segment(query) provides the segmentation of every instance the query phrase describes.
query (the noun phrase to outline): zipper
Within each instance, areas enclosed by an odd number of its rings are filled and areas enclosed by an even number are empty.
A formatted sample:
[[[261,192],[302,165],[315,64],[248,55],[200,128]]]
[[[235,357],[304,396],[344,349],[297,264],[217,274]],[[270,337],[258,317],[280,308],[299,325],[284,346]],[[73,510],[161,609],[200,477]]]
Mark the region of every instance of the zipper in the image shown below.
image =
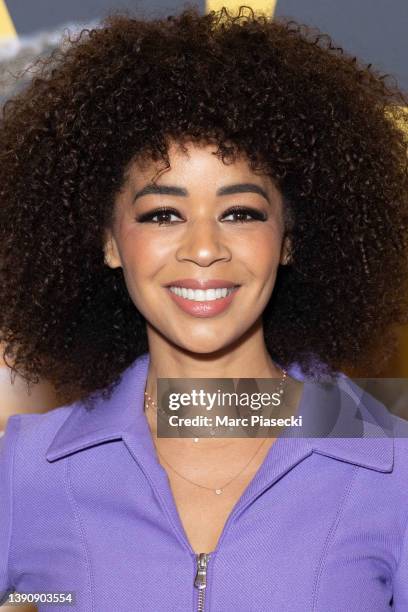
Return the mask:
[[[205,595],[207,583],[207,567],[209,559],[210,559],[211,553],[196,553],[197,569],[195,577],[194,585],[198,590],[198,603],[197,612],[204,612],[205,599]]]

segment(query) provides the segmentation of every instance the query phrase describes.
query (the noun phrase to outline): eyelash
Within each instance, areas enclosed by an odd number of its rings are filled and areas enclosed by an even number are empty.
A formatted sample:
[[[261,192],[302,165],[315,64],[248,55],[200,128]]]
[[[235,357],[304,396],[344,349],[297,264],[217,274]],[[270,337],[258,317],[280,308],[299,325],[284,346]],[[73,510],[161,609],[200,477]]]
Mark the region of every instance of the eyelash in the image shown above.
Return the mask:
[[[262,212],[251,208],[239,206],[234,206],[226,211],[226,212],[223,214],[227,216],[235,213],[248,214],[252,216],[252,220],[238,220],[237,223],[244,223],[256,221],[265,221],[268,217]],[[159,225],[171,225],[172,223],[161,222],[151,221],[155,216],[159,216],[165,214],[167,215],[172,213],[178,215],[179,213],[173,208],[163,207],[153,211],[143,214],[136,218],[137,221],[141,223],[146,222],[150,222]]]

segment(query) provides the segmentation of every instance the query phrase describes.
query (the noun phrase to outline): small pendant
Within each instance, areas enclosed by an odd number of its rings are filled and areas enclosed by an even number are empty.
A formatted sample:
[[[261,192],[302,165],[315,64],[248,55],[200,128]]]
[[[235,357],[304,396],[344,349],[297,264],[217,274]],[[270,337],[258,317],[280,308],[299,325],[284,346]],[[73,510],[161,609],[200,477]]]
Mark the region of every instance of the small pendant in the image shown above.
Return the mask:
[[[194,442],[197,443],[199,440],[199,438],[194,438]]]
[[[221,489],[216,489],[215,492],[215,494],[219,495],[223,493],[223,490]]]

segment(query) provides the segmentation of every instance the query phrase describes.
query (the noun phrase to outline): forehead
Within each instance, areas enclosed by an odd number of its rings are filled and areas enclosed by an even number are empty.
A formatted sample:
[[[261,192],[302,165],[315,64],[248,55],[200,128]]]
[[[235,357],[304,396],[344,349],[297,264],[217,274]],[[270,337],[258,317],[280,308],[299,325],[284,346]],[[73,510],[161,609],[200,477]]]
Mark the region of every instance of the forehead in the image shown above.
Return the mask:
[[[256,177],[258,182],[271,182],[270,177],[265,174],[261,174],[251,169],[249,162],[244,152],[235,151],[233,156],[227,157],[224,162],[219,153],[217,145],[204,142],[197,143],[190,141],[181,142],[171,141],[167,149],[169,167],[163,159],[155,160],[147,153],[135,157],[129,169],[127,175],[133,184],[151,182],[161,182],[166,177],[176,177],[184,182],[193,182],[203,174],[211,174],[211,180],[219,180],[236,177]]]

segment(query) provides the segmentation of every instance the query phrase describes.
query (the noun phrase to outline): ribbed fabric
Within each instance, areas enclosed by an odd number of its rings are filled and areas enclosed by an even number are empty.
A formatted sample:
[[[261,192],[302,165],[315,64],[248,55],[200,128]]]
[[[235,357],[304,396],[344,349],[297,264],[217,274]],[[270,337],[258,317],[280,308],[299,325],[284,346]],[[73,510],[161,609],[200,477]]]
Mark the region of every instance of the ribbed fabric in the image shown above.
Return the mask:
[[[197,608],[197,590],[193,586],[197,559],[186,537],[165,471],[159,463],[143,411],[143,403],[149,356],[144,354],[125,371],[110,400],[100,400],[91,411],[80,402],[41,414],[15,415],[9,419],[4,436],[0,437],[0,594],[14,589],[20,592],[75,592],[75,607],[39,605],[39,611],[75,609],[84,612],[194,612]],[[295,436],[279,437],[229,516],[208,566],[205,610],[213,612],[363,612],[408,611],[408,441],[407,437],[337,438],[303,438]],[[305,415],[317,405],[314,386],[305,385],[300,408]],[[354,384],[343,375],[340,384],[349,390],[348,398],[357,397]],[[393,416],[394,425],[402,431],[405,423]]]

